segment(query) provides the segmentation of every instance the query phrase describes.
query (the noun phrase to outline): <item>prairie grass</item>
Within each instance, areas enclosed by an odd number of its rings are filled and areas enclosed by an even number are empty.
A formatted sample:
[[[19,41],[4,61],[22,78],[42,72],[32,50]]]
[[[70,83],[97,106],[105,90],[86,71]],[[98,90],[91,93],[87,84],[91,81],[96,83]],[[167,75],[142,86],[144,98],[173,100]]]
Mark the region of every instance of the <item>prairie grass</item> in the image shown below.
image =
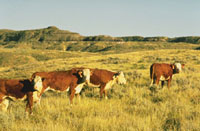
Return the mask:
[[[35,105],[33,112],[34,114],[28,117],[25,113],[25,102],[18,101],[14,102],[11,102],[7,113],[0,113],[0,130],[18,130],[27,131],[32,130],[37,131],[56,130],[63,131],[70,130],[77,131],[81,130],[85,131],[92,130],[120,130],[118,131],[127,130],[131,131],[136,130],[154,131],[167,130],[200,130],[200,69],[200,54],[198,50],[186,49],[173,49],[149,50],[121,53],[104,53],[74,52],[50,50],[17,49],[15,48],[10,49],[0,48],[0,78],[29,78],[34,72],[39,71],[67,70],[73,67],[82,67],[99,68],[117,71],[124,71],[127,81],[127,85],[114,85],[112,89],[108,91],[108,100],[100,99],[99,96],[99,89],[97,88],[86,87],[82,93],[80,102],[76,97],[74,100],[74,105],[71,107],[69,103],[68,93],[61,93],[47,92],[43,95],[40,106]],[[166,83],[163,89],[156,87],[152,89],[149,87],[150,83],[149,68],[151,64],[157,62],[164,62],[169,63],[180,62],[185,64],[185,69],[179,74],[174,75],[173,78],[170,89],[167,88]]]

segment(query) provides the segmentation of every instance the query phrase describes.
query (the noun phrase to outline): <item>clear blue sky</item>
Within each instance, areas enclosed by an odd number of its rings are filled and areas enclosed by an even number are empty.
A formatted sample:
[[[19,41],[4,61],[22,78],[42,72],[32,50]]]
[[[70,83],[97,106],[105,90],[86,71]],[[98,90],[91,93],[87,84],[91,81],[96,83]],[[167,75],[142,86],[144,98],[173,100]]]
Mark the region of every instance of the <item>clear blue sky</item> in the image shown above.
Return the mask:
[[[61,29],[79,33],[84,36],[93,35],[100,35],[123,36],[133,36],[137,35],[142,36],[166,36],[170,37],[187,36],[200,36],[200,0],[0,0],[0,29],[6,29],[23,30],[32,29],[45,28],[49,26],[56,26]]]

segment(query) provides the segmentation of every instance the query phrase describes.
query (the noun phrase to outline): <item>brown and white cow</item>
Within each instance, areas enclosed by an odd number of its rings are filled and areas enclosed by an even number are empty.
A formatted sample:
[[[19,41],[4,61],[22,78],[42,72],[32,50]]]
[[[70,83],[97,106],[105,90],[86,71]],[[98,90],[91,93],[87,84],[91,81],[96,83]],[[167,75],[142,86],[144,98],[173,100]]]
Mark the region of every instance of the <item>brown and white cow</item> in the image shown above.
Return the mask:
[[[90,70],[88,69],[70,69],[72,70],[65,71],[61,71],[43,72],[37,72],[32,75],[32,80],[35,86],[34,88],[38,90],[38,92],[34,92],[33,96],[38,96],[34,98],[34,102],[40,102],[41,96],[44,92],[48,90],[59,91],[70,91],[70,104],[72,104],[72,101],[75,94],[79,94],[85,83],[89,83],[90,77]]]
[[[103,69],[91,69],[89,70],[93,73],[91,73],[89,86],[91,85],[92,86],[96,86],[100,87],[100,96],[102,99],[103,93],[106,100],[107,98],[107,90],[111,88],[115,83],[122,84],[126,84],[126,80],[123,72],[122,71],[118,72],[114,72]]]
[[[26,80],[6,79],[0,79],[0,106],[2,111],[7,111],[8,106],[9,104],[9,100],[14,100],[12,101],[19,100],[27,100],[26,111],[27,113],[28,111],[28,107],[30,110],[29,112],[31,115],[32,111],[33,102],[33,98],[32,96],[34,91],[37,91],[34,88],[34,87],[30,81],[31,80],[26,79]]]
[[[160,63],[155,63],[151,65],[150,70],[151,85],[150,86],[152,86],[154,84],[158,85],[157,86],[159,85],[159,81],[161,81],[161,85],[163,88],[164,82],[164,81],[168,81],[168,87],[169,89],[172,78],[172,75],[181,72],[184,66],[184,64],[176,63],[172,64]]]

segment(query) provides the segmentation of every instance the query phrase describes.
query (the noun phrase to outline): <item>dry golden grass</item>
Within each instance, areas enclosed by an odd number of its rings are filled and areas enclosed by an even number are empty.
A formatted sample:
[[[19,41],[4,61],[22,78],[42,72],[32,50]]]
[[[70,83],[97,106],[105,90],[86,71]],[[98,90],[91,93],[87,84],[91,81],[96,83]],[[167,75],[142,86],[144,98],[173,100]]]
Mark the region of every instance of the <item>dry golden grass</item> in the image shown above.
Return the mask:
[[[131,130],[143,130],[147,131],[152,130],[200,130],[200,69],[200,54],[198,50],[177,49],[158,50],[150,51],[143,51],[115,54],[110,54],[74,52],[70,52],[47,50],[15,49],[5,49],[1,48],[0,51],[4,53],[4,57],[12,58],[10,56],[27,58],[27,62],[21,61],[15,62],[19,59],[6,60],[6,58],[2,59],[0,69],[0,78],[29,78],[33,72],[40,71],[67,70],[73,67],[81,67],[100,68],[117,71],[123,70],[127,79],[127,85],[116,85],[109,91],[108,100],[99,100],[99,90],[96,88],[92,88],[86,87],[82,95],[81,101],[75,98],[74,101],[74,105],[70,108],[67,93],[60,93],[46,92],[43,96],[41,102],[41,106],[34,106],[34,115],[26,117],[25,112],[25,102],[11,102],[7,113],[0,113],[0,130],[25,130],[36,130],[40,131],[47,130],[56,130],[63,131],[70,130],[77,131],[81,130],[85,131],[92,130]],[[150,89],[149,84],[150,84],[149,69],[150,65],[155,62],[163,62],[172,63],[176,61],[185,63],[185,68],[182,73],[174,75],[173,78],[171,87],[169,90],[165,85],[163,89],[156,88],[155,90]]]

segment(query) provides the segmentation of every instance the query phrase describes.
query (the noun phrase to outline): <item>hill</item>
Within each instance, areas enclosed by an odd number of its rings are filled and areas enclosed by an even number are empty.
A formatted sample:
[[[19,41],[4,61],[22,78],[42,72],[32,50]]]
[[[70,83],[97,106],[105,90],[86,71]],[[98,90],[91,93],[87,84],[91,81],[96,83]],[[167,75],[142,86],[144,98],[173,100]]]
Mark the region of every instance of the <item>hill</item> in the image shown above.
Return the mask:
[[[89,52],[115,52],[113,53],[128,52],[142,50],[147,50],[170,49],[195,49],[199,50],[200,37],[179,37],[175,38],[161,37],[143,37],[139,36],[119,37],[113,37],[105,35],[93,36],[83,36],[77,33],[65,30],[61,30],[54,26],[49,26],[51,27],[41,29],[31,30],[18,31],[3,29],[0,30],[0,47],[7,48],[17,48],[36,49],[45,50],[43,49],[54,50],[74,51]]]
[[[1,30],[0,33],[0,41],[3,42],[9,42],[13,41],[18,42],[31,42],[29,41],[35,42],[52,41],[72,41],[81,40],[82,38],[82,36],[77,33],[75,33],[68,31],[60,30],[56,27],[54,26],[50,26],[50,27],[42,29],[30,30],[19,31]]]
[[[0,29],[0,40],[1,44],[4,44],[10,42],[36,42],[34,43],[41,42],[45,42],[54,41],[58,42],[75,41],[122,41],[134,41],[157,42],[183,42],[196,44],[200,44],[200,37],[198,36],[194,36],[178,37],[174,38],[162,37],[147,37],[137,36],[117,37],[113,37],[105,35],[93,36],[83,36],[77,33],[72,32],[65,30],[61,30],[54,26],[49,26],[49,27],[41,29],[29,30],[18,31],[2,29],[1,31]]]

